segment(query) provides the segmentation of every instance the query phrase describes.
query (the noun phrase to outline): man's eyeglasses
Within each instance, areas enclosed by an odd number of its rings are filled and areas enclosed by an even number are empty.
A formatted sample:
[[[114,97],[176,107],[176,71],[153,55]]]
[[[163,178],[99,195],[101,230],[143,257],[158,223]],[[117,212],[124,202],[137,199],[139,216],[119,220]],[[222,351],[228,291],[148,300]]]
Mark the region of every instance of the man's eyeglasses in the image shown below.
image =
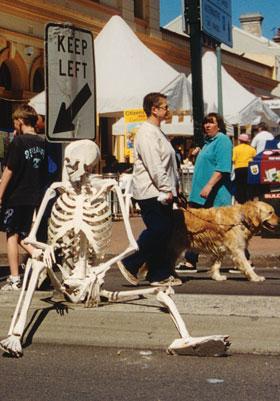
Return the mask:
[[[165,106],[157,106],[157,108],[165,110],[168,110],[169,108],[169,106],[167,105]]]

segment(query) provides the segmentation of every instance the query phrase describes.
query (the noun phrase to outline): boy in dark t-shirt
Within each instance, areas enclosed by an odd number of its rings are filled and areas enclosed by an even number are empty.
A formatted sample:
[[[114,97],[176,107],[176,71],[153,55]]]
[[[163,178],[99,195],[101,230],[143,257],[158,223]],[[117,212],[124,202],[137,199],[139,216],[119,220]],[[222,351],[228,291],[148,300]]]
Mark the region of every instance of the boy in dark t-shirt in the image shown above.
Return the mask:
[[[45,161],[45,140],[36,134],[35,127],[38,117],[36,111],[29,105],[23,104],[13,112],[13,120],[15,129],[17,134],[10,145],[6,165],[2,177],[0,185],[0,200],[2,208],[1,213],[1,230],[7,232],[7,253],[10,270],[10,275],[5,286],[1,290],[16,290],[20,288],[21,284],[19,273],[19,254],[18,243],[31,255],[34,249],[31,245],[24,244],[24,238],[26,238],[31,228],[33,215],[35,209],[40,203],[43,194],[44,188],[46,168]]]

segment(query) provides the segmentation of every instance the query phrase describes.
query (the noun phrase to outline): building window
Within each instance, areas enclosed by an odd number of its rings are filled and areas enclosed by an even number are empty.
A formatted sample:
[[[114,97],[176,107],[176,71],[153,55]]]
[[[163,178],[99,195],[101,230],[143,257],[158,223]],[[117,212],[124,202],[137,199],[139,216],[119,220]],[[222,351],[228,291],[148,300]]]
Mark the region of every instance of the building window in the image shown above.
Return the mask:
[[[5,87],[6,90],[11,90],[12,86],[12,82],[10,70],[9,69],[5,62],[3,62],[0,68],[0,86]]]
[[[1,109],[0,118],[0,130],[3,131],[11,131],[13,130],[12,115],[12,102],[0,98],[0,111]]]
[[[38,68],[35,73],[33,79],[33,91],[36,92],[40,92],[44,90],[44,75],[43,70],[42,68]]]
[[[134,16],[137,18],[144,19],[144,1],[142,0],[134,0]]]

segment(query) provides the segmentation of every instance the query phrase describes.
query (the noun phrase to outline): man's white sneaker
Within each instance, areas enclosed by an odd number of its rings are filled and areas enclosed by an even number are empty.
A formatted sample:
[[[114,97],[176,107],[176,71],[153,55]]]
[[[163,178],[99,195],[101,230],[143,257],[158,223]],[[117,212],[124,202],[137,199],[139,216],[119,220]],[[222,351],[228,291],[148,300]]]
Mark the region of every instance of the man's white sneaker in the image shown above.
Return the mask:
[[[167,279],[159,281],[155,281],[150,283],[151,286],[157,286],[161,287],[172,286],[178,286],[182,285],[182,280],[179,278],[175,277],[171,275]]]
[[[195,273],[197,272],[197,268],[190,263],[186,261],[184,262],[182,262],[177,265],[176,264],[175,271],[177,273]]]
[[[1,289],[1,291],[16,291],[20,290],[21,286],[21,280],[20,278],[14,279],[9,276],[7,280],[6,279],[6,283]]]

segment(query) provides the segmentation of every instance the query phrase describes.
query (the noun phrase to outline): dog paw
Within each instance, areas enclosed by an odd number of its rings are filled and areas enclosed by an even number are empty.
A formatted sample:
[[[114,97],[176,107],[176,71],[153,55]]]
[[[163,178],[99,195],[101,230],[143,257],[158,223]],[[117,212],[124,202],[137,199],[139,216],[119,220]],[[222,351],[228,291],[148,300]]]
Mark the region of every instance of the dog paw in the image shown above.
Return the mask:
[[[223,281],[227,280],[227,277],[225,275],[215,274],[216,273],[212,274],[211,278],[216,281]]]
[[[251,278],[250,281],[255,282],[261,282],[265,281],[265,277],[263,276],[256,276],[258,277]]]

